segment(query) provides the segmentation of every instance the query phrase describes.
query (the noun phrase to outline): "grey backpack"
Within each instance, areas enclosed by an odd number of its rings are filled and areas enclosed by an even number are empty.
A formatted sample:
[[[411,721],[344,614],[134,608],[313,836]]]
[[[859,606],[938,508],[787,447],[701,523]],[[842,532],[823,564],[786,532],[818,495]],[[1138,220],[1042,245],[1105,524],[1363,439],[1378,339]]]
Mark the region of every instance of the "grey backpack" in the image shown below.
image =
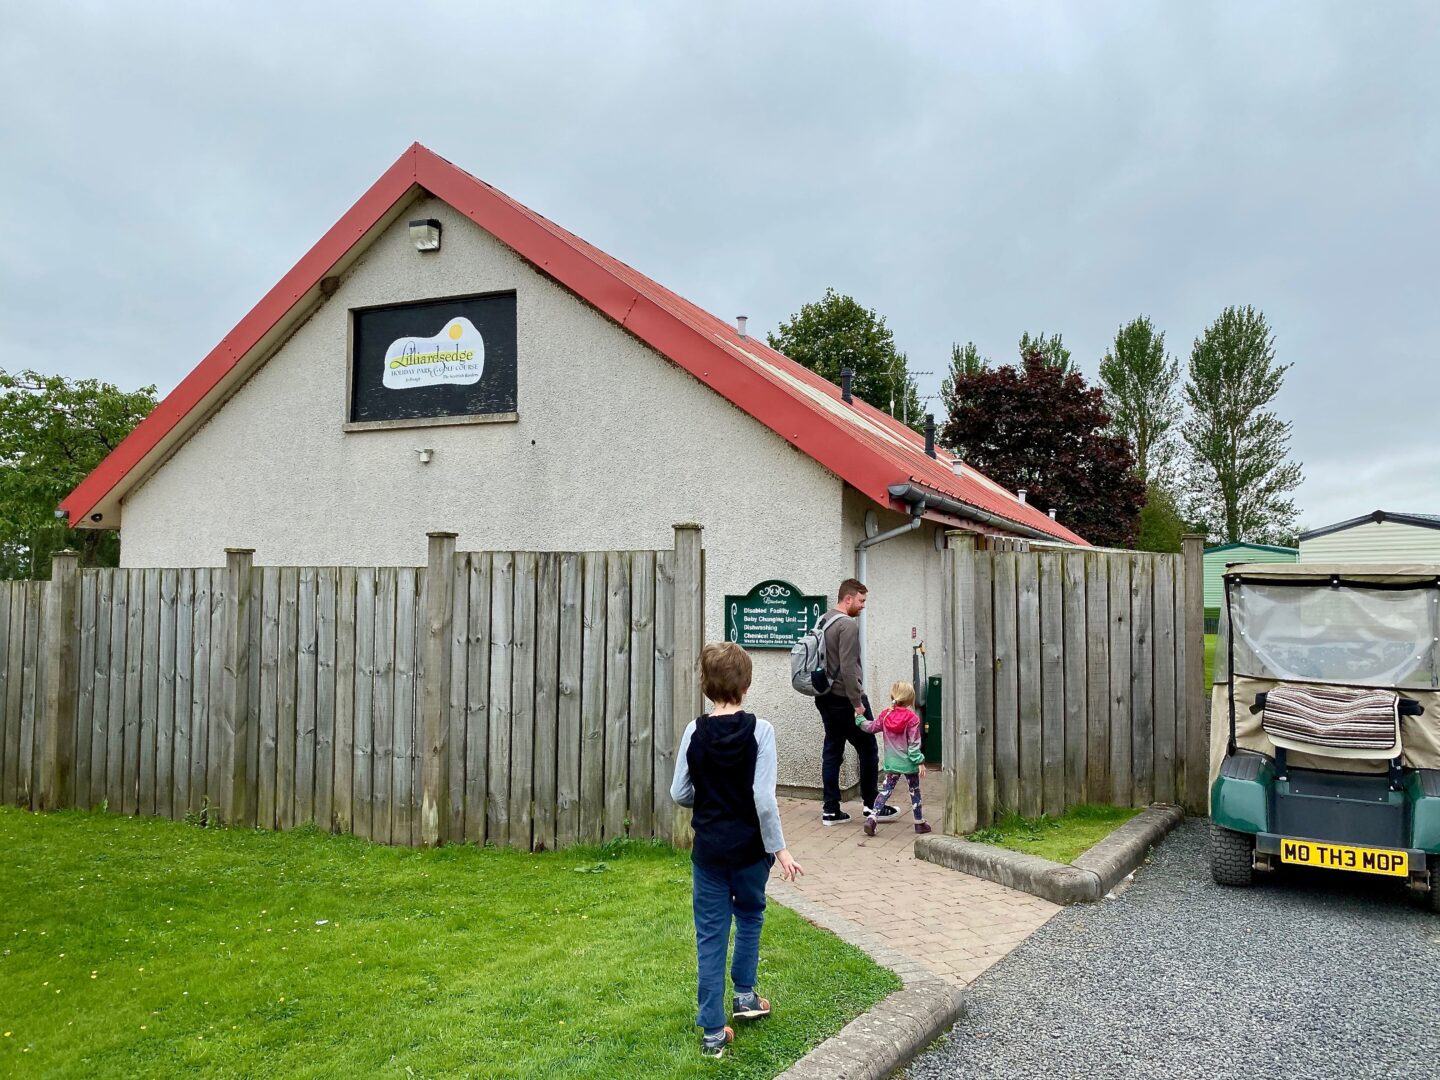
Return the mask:
[[[792,687],[801,694],[811,697],[822,696],[830,690],[831,686],[826,667],[825,629],[834,621],[826,614],[792,646],[790,653]]]

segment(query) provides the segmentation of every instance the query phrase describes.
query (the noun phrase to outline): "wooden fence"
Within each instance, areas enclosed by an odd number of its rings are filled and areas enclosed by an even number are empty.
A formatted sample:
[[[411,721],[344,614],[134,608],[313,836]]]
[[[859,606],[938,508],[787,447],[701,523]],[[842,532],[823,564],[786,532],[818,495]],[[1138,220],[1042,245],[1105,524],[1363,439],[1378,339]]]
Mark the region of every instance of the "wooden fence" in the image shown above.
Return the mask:
[[[673,550],[621,552],[455,552],[455,534],[432,533],[426,567],[253,567],[251,551],[230,550],[225,568],[77,570],[73,553],[57,554],[51,582],[0,582],[0,799],[35,808],[108,806],[112,811],[177,818],[207,812],[233,823],[283,829],[312,821],[324,828],[394,844],[488,841],[535,849],[628,836],[674,838],[685,826],[667,797],[681,716],[687,720],[702,708],[694,679],[674,676],[695,667],[702,628],[700,529],[677,525]]]
[[[963,834],[1011,809],[1025,816],[1059,813],[1081,803],[1144,805],[1153,801],[1182,803],[1194,813],[1207,810],[1208,721],[1203,683],[1203,537],[1186,536],[1182,555],[1086,550],[1031,549],[1012,543],[977,551],[973,537],[953,535],[945,557],[943,746],[951,784],[946,832]]]

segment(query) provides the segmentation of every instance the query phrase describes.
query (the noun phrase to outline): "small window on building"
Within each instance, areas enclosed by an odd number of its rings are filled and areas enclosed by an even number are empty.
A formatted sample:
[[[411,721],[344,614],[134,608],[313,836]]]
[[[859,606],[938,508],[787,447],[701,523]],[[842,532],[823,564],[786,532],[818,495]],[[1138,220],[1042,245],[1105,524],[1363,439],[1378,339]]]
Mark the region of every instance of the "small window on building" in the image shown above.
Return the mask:
[[[517,341],[515,293],[508,293],[362,309],[353,311],[348,430],[371,428],[515,420],[517,411]]]

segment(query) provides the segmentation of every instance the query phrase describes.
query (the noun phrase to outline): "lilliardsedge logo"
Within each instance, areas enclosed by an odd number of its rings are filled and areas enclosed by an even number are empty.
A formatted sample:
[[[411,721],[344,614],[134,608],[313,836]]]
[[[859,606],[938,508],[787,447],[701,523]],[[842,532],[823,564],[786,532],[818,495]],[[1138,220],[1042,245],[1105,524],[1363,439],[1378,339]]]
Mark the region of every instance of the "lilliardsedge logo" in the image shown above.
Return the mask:
[[[405,389],[446,384],[459,385],[473,385],[482,378],[484,367],[484,344],[482,336],[468,318],[458,317],[449,321],[446,327],[431,338],[402,337],[392,342],[386,350],[382,384],[388,389]]]

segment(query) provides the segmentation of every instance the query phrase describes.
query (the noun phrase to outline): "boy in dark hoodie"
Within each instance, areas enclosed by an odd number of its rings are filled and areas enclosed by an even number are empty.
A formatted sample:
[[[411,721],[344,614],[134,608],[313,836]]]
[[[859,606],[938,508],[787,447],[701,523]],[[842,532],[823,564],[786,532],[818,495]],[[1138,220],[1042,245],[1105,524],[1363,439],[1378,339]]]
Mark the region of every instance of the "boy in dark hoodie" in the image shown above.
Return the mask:
[[[765,890],[771,866],[778,861],[783,879],[792,881],[804,871],[786,849],[776,799],[776,752],[773,726],[741,708],[752,679],[752,660],[737,644],[727,643],[705,645],[701,658],[702,693],[717,707],[688,724],[678,750],[670,797],[680,805],[693,808],[692,893],[698,964],[698,1023],[702,1028],[701,1053],[709,1057],[721,1058],[735,1034],[725,1023],[724,993],[726,952],[733,918],[736,942],[731,967],[733,1019],[742,1021],[768,1016],[771,1004],[754,991],[765,905]]]

